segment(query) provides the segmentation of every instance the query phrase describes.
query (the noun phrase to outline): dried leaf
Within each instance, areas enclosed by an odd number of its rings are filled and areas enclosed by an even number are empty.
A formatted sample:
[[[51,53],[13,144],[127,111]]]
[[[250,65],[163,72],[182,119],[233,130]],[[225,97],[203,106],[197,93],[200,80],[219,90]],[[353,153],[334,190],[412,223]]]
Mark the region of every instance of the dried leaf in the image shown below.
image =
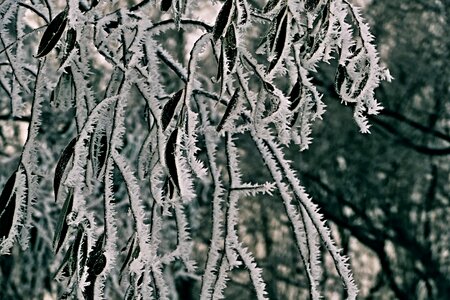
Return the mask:
[[[171,8],[172,4],[172,0],[162,0],[161,3],[161,11],[167,11]]]
[[[183,92],[183,89],[181,89],[171,97],[167,103],[165,105],[162,110],[161,120],[163,131],[166,130],[166,129],[174,115],[177,105],[182,96]]]
[[[69,162],[74,151],[74,147],[76,143],[77,139],[73,138],[70,143],[66,146],[61,155],[58,161],[55,171],[55,175],[53,183],[54,188],[55,202],[57,201],[58,193],[60,188],[62,177],[63,176],[67,166],[68,162]]]
[[[229,102],[227,106],[224,114],[216,129],[217,132],[221,132],[220,131],[227,120],[230,116],[232,111],[233,111],[237,104],[237,101],[239,97],[239,87],[234,93]]]
[[[165,157],[167,168],[168,166],[169,174],[170,176],[179,191],[179,186],[175,156],[175,150],[178,131],[177,127],[171,134],[167,142],[165,153]]]
[[[67,215],[71,212],[73,204],[73,189],[69,189],[69,192],[67,196],[62,209],[59,216],[53,241],[53,247],[55,250],[55,254],[57,253],[64,241],[68,230],[67,217]]]
[[[220,11],[216,20],[216,22],[213,29],[213,39],[215,43],[223,34],[228,23],[228,20],[231,14],[232,7],[233,5],[233,1],[231,0],[226,0]]]
[[[59,13],[48,25],[41,39],[38,49],[38,51],[35,57],[38,58],[42,57],[48,54],[55,46],[61,37],[64,31],[67,24],[67,8],[65,10]]]

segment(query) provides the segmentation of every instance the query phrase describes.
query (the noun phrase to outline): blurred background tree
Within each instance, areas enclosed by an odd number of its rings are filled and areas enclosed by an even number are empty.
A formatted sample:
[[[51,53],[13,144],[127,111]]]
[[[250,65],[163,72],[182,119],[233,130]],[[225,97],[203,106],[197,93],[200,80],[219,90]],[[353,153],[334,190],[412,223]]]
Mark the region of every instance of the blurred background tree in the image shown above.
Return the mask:
[[[390,84],[382,84],[377,94],[385,108],[379,116],[371,118],[371,138],[366,139],[353,128],[350,112],[335,103],[339,101],[332,86],[326,86],[331,74],[324,72],[318,79],[322,84],[322,90],[327,96],[328,114],[339,115],[339,118],[325,118],[314,138],[321,141],[312,145],[311,150],[294,157],[302,167],[303,179],[327,218],[335,223],[345,250],[351,255],[353,264],[357,263],[355,270],[362,291],[360,297],[370,299],[447,299],[450,295],[449,218],[450,116],[450,69],[448,65],[450,54],[450,37],[448,33],[450,26],[450,4],[446,1],[396,1],[370,1],[365,8],[380,50],[382,59],[388,66],[395,80]],[[368,261],[377,262],[372,266]]]

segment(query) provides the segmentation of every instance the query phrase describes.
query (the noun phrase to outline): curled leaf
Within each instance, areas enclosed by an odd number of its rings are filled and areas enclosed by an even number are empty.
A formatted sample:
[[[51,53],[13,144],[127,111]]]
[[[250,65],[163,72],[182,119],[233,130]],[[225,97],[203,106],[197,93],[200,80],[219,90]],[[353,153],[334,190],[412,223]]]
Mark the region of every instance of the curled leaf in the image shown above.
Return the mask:
[[[53,183],[54,188],[55,202],[57,201],[58,193],[60,188],[62,177],[63,176],[66,169],[67,165],[70,160],[71,156],[73,155],[74,149],[77,139],[73,138],[70,143],[66,146],[61,155],[58,161],[55,171],[55,175]]]
[[[228,23],[229,17],[230,17],[233,4],[233,0],[226,0],[220,11],[216,20],[216,22],[213,29],[213,39],[215,43],[223,34]]]
[[[176,139],[177,141],[178,128],[176,128],[171,134],[167,142],[165,153],[165,157],[167,168],[168,166],[169,174],[170,176],[177,188],[179,189],[179,183],[178,179],[176,163],[175,157]]]
[[[48,25],[41,39],[36,56],[34,57],[38,58],[42,57],[46,55],[54,48],[61,37],[64,31],[67,24],[67,8],[65,10],[59,13]]]
[[[182,88],[181,90],[174,94],[165,105],[162,110],[161,119],[162,127],[163,131],[166,129],[174,115],[177,105],[182,96],[183,90]]]
[[[235,108],[237,104],[237,101],[239,97],[239,87],[234,93],[229,102],[227,106],[224,114],[216,129],[217,133],[218,132],[223,128],[223,126],[229,117],[230,117],[231,113]]]

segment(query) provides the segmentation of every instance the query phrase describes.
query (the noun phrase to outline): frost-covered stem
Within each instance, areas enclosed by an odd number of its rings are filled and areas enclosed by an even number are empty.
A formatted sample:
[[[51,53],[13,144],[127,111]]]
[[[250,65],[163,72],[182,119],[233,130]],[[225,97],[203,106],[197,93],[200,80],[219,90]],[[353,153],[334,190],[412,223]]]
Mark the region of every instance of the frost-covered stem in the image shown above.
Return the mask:
[[[227,200],[225,226],[226,230],[225,251],[228,261],[231,267],[234,267],[238,265],[237,256],[234,252],[239,250],[239,240],[236,229],[238,223],[239,215],[238,209],[239,193],[234,188],[240,184],[240,179],[238,165],[235,151],[232,150],[233,144],[232,139],[230,134],[226,132],[225,137],[226,148],[225,146],[226,168],[229,181]],[[229,157],[231,153],[232,157]]]
[[[217,165],[216,160],[217,135],[213,127],[209,125],[209,119],[207,114],[206,105],[204,102],[199,102],[200,114],[202,123],[205,127],[204,137],[207,156],[207,160],[210,172],[213,182],[213,186],[214,190],[212,204],[212,232],[211,241],[208,252],[205,269],[202,281],[200,299],[210,299],[213,292],[215,295],[215,283],[218,279],[217,274],[214,272],[217,271],[218,263],[223,255],[219,251],[224,248],[223,230],[224,214],[222,206],[223,204],[223,195],[225,191],[222,182],[220,172]]]
[[[299,201],[299,204],[305,209],[317,231],[332,257],[336,267],[336,269],[343,281],[344,285],[347,289],[348,295],[348,299],[355,299],[358,290],[355,284],[347,262],[348,258],[342,256],[331,237],[330,231],[325,225],[321,215],[318,212],[317,204],[316,206],[305,192],[298,179],[295,173],[291,168],[289,164],[284,158],[282,152],[274,142],[268,139],[263,140],[257,137],[252,134],[253,138],[269,169],[272,174],[279,174],[274,178],[280,181],[279,187],[282,185],[280,176],[277,166],[278,165],[286,176],[286,179]],[[269,147],[271,155],[269,155],[268,150],[265,150],[265,147]],[[288,210],[295,210],[294,206]]]
[[[105,188],[104,197],[104,221],[105,243],[105,255],[107,259],[107,263],[101,277],[96,282],[96,295],[103,295],[103,288],[106,277],[112,270],[116,264],[118,253],[117,244],[118,246],[117,225],[115,220],[117,216],[115,206],[115,198],[113,188],[114,184],[113,179],[113,172],[114,168],[112,156],[109,156],[106,161],[106,167],[104,175],[104,184]]]
[[[239,240],[236,230],[237,223],[239,218],[238,211],[239,192],[233,189],[236,185],[240,185],[240,175],[239,164],[237,160],[237,154],[235,150],[231,135],[227,133],[226,136],[226,144],[225,151],[228,176],[229,176],[229,182],[228,205],[226,223],[226,237],[225,250],[227,259],[231,267],[237,266],[237,256],[231,251],[237,251],[249,273],[251,281],[255,289],[256,293],[258,299],[267,299],[266,296],[265,284],[262,278],[262,269],[258,267],[251,253],[243,245]]]
[[[15,79],[19,83],[20,87],[26,91],[28,93],[30,92],[28,88],[22,81],[20,77],[17,73],[18,73],[17,69],[15,66],[15,62],[13,58],[11,58],[9,53],[8,52],[7,47],[3,39],[1,33],[0,36],[0,40],[3,46],[3,49],[5,49],[5,53],[8,61],[9,61],[9,66],[10,66]]]
[[[117,100],[118,96],[116,96],[109,98],[105,99],[99,103],[97,105],[92,111],[89,116],[86,122],[80,132],[76,143],[74,148],[74,154],[73,167],[69,172],[66,179],[65,184],[70,187],[82,184],[83,180],[84,180],[85,166],[87,162],[87,158],[88,150],[85,141],[87,141],[94,130],[96,124],[105,116],[105,112],[111,104]]]
[[[36,141],[41,122],[42,105],[45,99],[43,93],[45,89],[45,66],[45,58],[43,61],[39,61],[38,65],[32,104],[30,121],[28,129],[28,133],[20,159],[26,176],[27,184],[26,183],[27,189],[25,206],[26,213],[25,220],[22,220],[23,226],[21,242],[23,247],[26,248],[28,244],[29,237],[28,232],[31,226],[31,221],[32,211],[37,197],[38,185],[37,179],[35,174],[37,161],[36,153],[38,144]]]
[[[223,299],[224,297],[224,291],[227,285],[228,276],[229,268],[230,270],[230,265],[227,260],[226,256],[222,255],[220,261],[220,266],[216,281],[214,285],[214,292],[212,296],[213,300],[219,299]]]
[[[148,227],[144,222],[145,218],[145,212],[140,195],[139,186],[135,177],[129,168],[129,166],[123,157],[114,149],[112,149],[112,156],[118,168],[124,179],[125,184],[127,189],[130,201],[130,208],[132,212],[134,219],[136,223],[136,230],[139,243],[141,249],[141,253],[145,256],[145,262],[149,259],[147,250],[149,241],[150,233]]]

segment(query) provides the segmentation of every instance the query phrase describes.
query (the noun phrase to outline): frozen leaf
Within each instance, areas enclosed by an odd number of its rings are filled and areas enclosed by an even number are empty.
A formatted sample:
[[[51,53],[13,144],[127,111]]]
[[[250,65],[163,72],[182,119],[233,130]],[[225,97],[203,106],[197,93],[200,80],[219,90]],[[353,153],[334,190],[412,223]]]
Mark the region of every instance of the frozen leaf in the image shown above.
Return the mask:
[[[6,206],[2,212],[0,216],[0,239],[8,237],[10,231],[13,224],[14,215],[16,204],[16,196],[14,193],[9,199]]]
[[[245,0],[237,0],[238,6],[238,24],[241,26],[245,25],[247,23],[248,19],[248,9],[247,4]]]
[[[276,18],[276,22],[272,23],[272,26],[267,37],[269,42],[269,46],[268,51],[269,49],[269,54],[273,54],[276,48],[278,39],[279,37],[280,31],[282,28],[282,23],[286,18],[286,12],[287,8],[285,6],[284,8],[280,10]]]
[[[166,164],[168,168],[170,176],[179,191],[179,184],[177,170],[175,155],[175,151],[178,132],[178,128],[176,128],[171,134],[167,142],[165,153]]]
[[[319,0],[306,0],[305,3],[305,8],[307,11],[311,11],[314,10],[319,3]]]
[[[271,72],[275,66],[276,66],[279,61],[281,57],[286,44],[287,24],[287,19],[288,19],[286,14],[284,14],[281,23],[280,23],[277,31],[276,42],[274,52],[275,57],[272,60],[270,65],[267,72]]]
[[[65,277],[69,277],[72,275],[71,271],[69,267],[69,261],[71,261],[71,257],[73,253],[72,249],[74,245],[70,245],[64,256],[62,261],[57,271],[55,272],[54,277],[55,278],[57,277],[60,272],[61,272],[61,275]]]
[[[132,254],[134,249],[135,239],[135,235],[133,234],[130,238],[127,244],[128,250],[127,254],[120,270],[120,274],[122,275],[122,273],[125,269],[129,263],[132,257]],[[123,249],[123,251],[125,250],[127,249]]]
[[[106,256],[103,260],[104,255],[103,251],[105,238],[105,234],[103,232],[97,240],[93,249],[89,254],[89,259],[88,257],[86,265],[88,268],[88,275],[86,281],[90,284],[85,289],[84,294],[87,299],[94,299],[94,287],[96,278],[101,272],[104,268],[106,264]],[[105,264],[102,263],[105,262]]]
[[[167,11],[171,8],[172,4],[172,0],[162,0],[161,3],[161,11]]]
[[[16,205],[16,195],[17,194],[13,193],[16,177],[16,171],[10,176],[5,185],[1,195],[0,196],[0,240],[3,238],[7,238],[13,224],[14,216]]]
[[[105,166],[106,161],[108,153],[108,148],[109,144],[108,140],[108,136],[104,129],[98,128],[99,133],[92,138],[91,141],[90,161],[91,159],[94,176],[97,178],[102,175],[102,171]]]
[[[61,75],[56,86],[52,92],[51,91],[50,102],[56,107],[67,110],[71,107],[72,102],[75,95],[74,90],[74,86],[73,75],[69,66]]]
[[[233,1],[231,0],[226,0],[219,13],[214,27],[213,30],[213,40],[216,42],[223,34],[228,23],[228,22],[231,12],[233,5]]]
[[[78,227],[77,234],[74,240],[72,250],[73,251],[71,263],[71,268],[74,272],[77,268],[77,263],[79,262],[79,258],[78,253],[80,249],[84,235],[84,229],[81,225]]]
[[[289,96],[290,104],[289,108],[291,111],[295,110],[300,102],[302,93],[302,86],[300,82],[298,81],[297,81],[291,91]]]
[[[69,189],[69,192],[63,205],[63,207],[59,215],[59,218],[57,224],[53,241],[53,248],[55,249],[55,253],[57,253],[64,241],[68,230],[67,218],[68,214],[72,211],[73,201],[73,189]]]
[[[75,47],[77,34],[76,30],[74,28],[70,28],[67,32],[66,36],[66,40],[65,47],[64,56],[61,62],[61,65],[63,65],[67,58],[74,48]]]
[[[225,36],[225,41],[224,39],[225,47],[225,54],[227,62],[227,74],[231,73],[233,71],[236,61],[237,52],[236,43],[236,38],[234,26],[232,23],[229,27]]]
[[[16,178],[16,170],[9,178],[6,182],[0,197],[0,216],[2,216],[3,212],[8,204],[11,197],[11,195],[13,191]]]
[[[341,88],[343,83],[347,76],[347,71],[344,65],[339,64],[339,66],[338,66],[335,78],[335,87],[336,93],[340,95],[341,93]]]
[[[35,57],[38,58],[42,57],[46,55],[54,48],[61,37],[64,31],[67,24],[67,8],[65,10],[59,13],[48,25],[41,39],[38,49],[38,51]]]
[[[231,114],[231,113],[234,109],[236,107],[239,96],[239,87],[234,93],[229,102],[227,106],[224,114],[216,129],[219,133],[223,127],[223,126]]]
[[[167,128],[169,124],[175,113],[175,110],[179,101],[181,98],[183,93],[183,89],[181,89],[171,97],[167,103],[165,105],[162,111],[161,117],[161,121],[163,132]]]
[[[55,171],[55,175],[53,183],[54,190],[55,202],[57,201],[58,194],[60,187],[62,178],[69,162],[73,154],[75,145],[77,140],[76,138],[73,138],[70,143],[66,146],[61,155],[58,161]]]

